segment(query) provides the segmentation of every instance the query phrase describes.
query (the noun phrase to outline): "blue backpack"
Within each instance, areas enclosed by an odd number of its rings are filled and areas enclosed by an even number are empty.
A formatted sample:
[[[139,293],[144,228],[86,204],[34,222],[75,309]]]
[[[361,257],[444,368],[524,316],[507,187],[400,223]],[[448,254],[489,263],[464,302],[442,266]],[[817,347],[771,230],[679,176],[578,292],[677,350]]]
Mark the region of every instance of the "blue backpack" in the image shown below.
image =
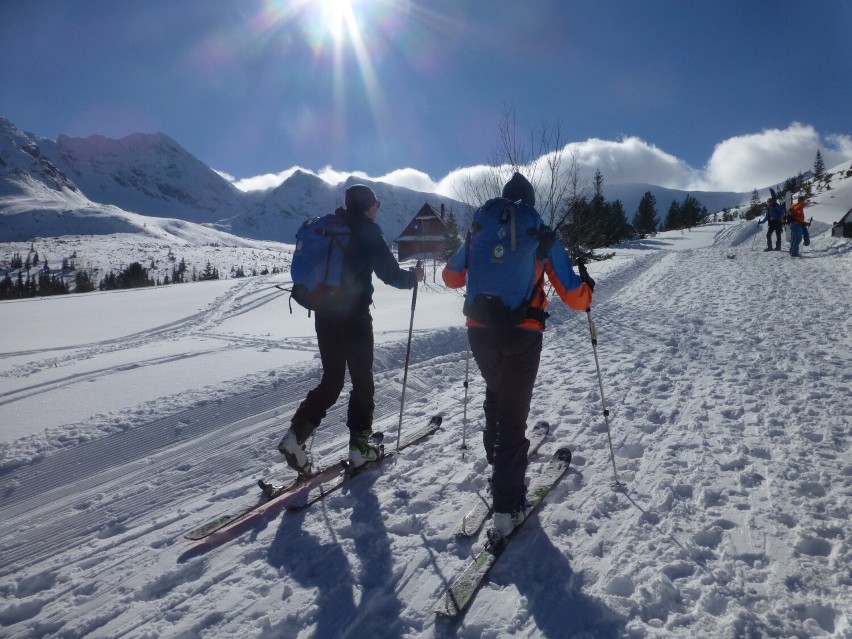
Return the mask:
[[[342,314],[351,309],[353,297],[344,279],[344,261],[346,257],[352,233],[351,228],[344,223],[340,217],[333,213],[322,217],[313,217],[303,223],[296,235],[296,246],[291,265],[291,274],[293,282],[291,296],[298,303],[309,310],[327,314]]]
[[[554,236],[535,209],[519,201],[515,202],[504,198],[497,198],[487,202],[475,212],[471,228],[466,240],[466,256],[467,278],[464,314],[482,324],[492,327],[506,327],[514,325],[527,318],[545,319],[546,314],[540,309],[530,307],[533,295],[543,275],[537,275],[537,262],[547,254]]]

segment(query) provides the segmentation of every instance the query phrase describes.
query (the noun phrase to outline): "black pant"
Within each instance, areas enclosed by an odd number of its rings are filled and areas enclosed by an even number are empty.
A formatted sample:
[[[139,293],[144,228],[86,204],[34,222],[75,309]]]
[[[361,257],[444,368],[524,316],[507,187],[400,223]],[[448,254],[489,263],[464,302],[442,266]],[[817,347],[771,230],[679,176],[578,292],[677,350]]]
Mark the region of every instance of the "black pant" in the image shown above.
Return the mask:
[[[782,223],[779,221],[775,222],[770,220],[768,223],[768,229],[766,235],[768,249],[772,249],[772,234],[776,234],[776,248],[780,250],[782,230]]]
[[[515,328],[501,329],[469,328],[468,335],[472,352],[486,385],[484,408],[485,424],[483,439],[487,460],[492,466],[492,485],[493,505],[496,512],[512,512],[522,507],[526,495],[525,476],[529,443],[525,434],[533,388],[536,380],[542,347],[542,332]]]
[[[372,427],[374,409],[373,350],[374,344],[371,316],[367,308],[356,314],[344,317],[332,317],[315,314],[315,326],[323,371],[320,384],[310,391],[295,413],[292,422],[298,439],[303,442],[327,414],[327,410],[336,402],[344,386],[345,372],[348,366],[352,387],[348,404],[347,425],[351,432],[358,432]]]

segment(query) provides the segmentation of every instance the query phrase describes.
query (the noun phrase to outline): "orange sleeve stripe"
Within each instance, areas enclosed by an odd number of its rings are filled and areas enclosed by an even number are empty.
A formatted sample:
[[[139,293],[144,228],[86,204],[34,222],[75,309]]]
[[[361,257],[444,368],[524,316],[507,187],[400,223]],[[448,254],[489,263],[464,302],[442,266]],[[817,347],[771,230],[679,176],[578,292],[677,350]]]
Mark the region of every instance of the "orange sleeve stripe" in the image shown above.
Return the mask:
[[[446,285],[451,288],[460,288],[466,285],[466,271],[455,271],[445,267],[442,273],[442,278],[445,284]]]
[[[583,283],[578,287],[572,290],[567,290],[558,279],[553,274],[549,263],[547,269],[548,278],[560,299],[567,305],[574,310],[579,311],[584,311],[591,306],[592,296],[592,292],[588,285]]]

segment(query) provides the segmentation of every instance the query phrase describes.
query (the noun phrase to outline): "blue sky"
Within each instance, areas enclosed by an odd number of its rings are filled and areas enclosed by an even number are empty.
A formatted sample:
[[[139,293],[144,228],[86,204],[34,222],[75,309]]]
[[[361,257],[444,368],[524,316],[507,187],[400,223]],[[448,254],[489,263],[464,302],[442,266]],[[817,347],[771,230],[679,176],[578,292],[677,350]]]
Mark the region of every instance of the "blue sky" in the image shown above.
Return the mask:
[[[325,175],[348,171],[416,186],[439,185],[455,172],[491,160],[504,114],[513,110],[522,137],[540,124],[556,124],[586,170],[600,169],[608,182],[645,181],[680,188],[743,190],[766,186],[810,167],[818,147],[830,165],[852,158],[852,65],[848,47],[852,24],[852,2],[847,1],[537,0],[510,2],[499,0],[207,0],[201,1],[131,0],[0,0],[0,113],[19,128],[49,138],[98,134],[119,138],[135,132],[165,132],[209,166],[242,181],[243,188],[272,184],[297,166]]]

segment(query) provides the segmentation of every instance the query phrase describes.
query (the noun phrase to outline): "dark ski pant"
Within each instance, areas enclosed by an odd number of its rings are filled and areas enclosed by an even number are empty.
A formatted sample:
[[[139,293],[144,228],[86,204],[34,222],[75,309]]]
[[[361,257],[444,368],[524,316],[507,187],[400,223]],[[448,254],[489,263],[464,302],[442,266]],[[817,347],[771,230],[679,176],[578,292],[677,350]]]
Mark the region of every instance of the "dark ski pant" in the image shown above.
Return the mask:
[[[348,366],[352,387],[348,404],[347,425],[351,433],[371,428],[374,414],[373,340],[372,319],[369,310],[365,309],[353,315],[342,317],[315,315],[315,327],[323,371],[320,384],[309,392],[293,416],[292,426],[299,441],[304,441],[326,416],[328,410],[337,400],[344,386],[345,373]]]
[[[529,442],[525,435],[526,425],[533,389],[537,375],[542,347],[542,335],[540,331],[515,328],[499,329],[470,327],[468,331],[470,347],[486,385],[484,406],[485,420],[483,439],[487,460],[492,466],[492,486],[493,506],[496,512],[514,512],[523,506],[526,495],[525,479]]]
[[[775,246],[776,250],[780,250],[781,245],[782,225],[780,221],[774,222],[770,220],[768,223],[768,229],[766,234],[767,246],[768,249],[772,249],[772,234],[774,233],[776,237],[776,242]]]

